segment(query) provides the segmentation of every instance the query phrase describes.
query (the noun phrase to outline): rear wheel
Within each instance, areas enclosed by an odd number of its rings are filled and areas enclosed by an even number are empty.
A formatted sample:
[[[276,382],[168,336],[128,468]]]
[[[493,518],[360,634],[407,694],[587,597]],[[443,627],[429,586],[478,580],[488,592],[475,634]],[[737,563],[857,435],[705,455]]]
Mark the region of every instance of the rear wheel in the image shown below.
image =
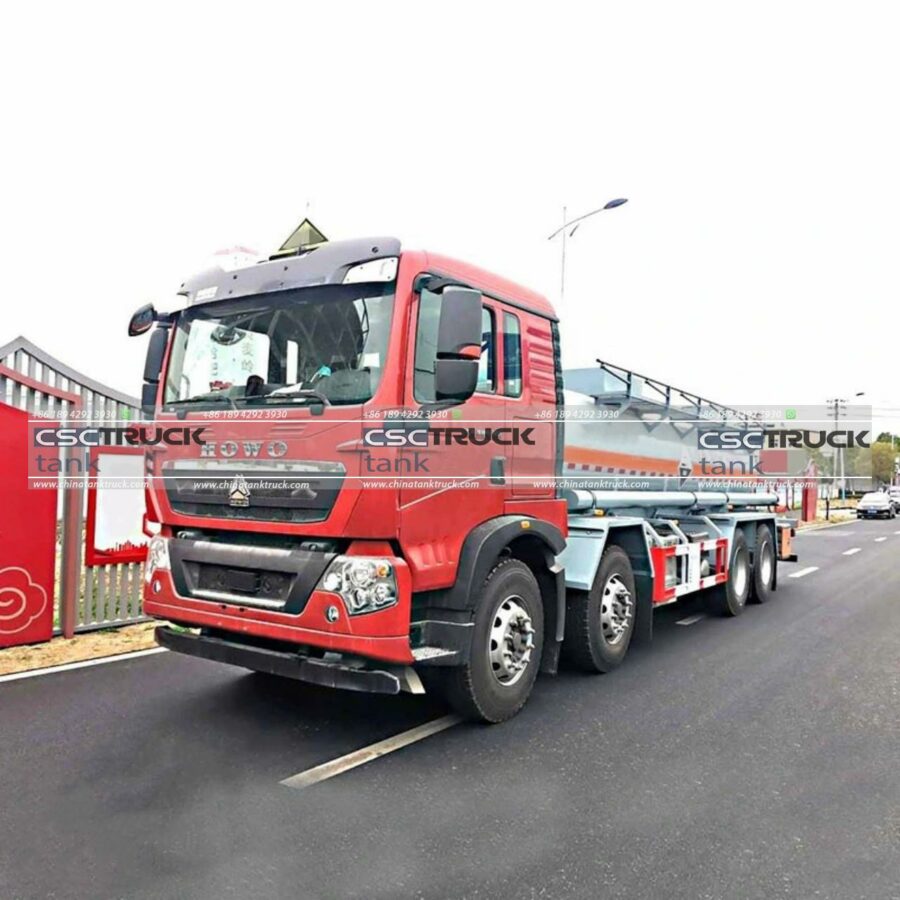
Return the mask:
[[[763,603],[770,599],[773,592],[776,567],[774,543],[771,530],[766,526],[761,525],[758,529],[756,550],[754,556],[752,587],[750,598],[750,602]]]
[[[498,563],[487,576],[477,601],[469,662],[462,666],[436,670],[429,679],[437,678],[440,691],[455,710],[468,719],[497,723],[510,718],[522,708],[530,695],[538,671],[543,645],[543,609],[539,586],[531,570],[521,561],[509,558]]]
[[[629,558],[622,548],[610,545],[604,552],[591,591],[572,592],[568,599],[565,627],[565,639],[562,650],[563,657],[576,668],[591,672],[607,672],[618,666],[626,655],[634,630],[636,606],[636,596],[634,578]]]
[[[726,616],[738,616],[744,611],[751,588],[751,577],[750,554],[742,531],[736,530],[733,538],[727,582],[708,590],[710,610],[715,614]]]

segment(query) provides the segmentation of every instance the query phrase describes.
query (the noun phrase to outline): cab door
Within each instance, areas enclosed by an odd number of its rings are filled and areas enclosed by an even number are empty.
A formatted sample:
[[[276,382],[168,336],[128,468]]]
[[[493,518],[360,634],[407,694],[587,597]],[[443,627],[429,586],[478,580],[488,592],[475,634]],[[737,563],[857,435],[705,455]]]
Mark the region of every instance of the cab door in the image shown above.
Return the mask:
[[[410,461],[400,487],[401,542],[413,568],[415,591],[443,587],[453,582],[462,542],[476,524],[502,514],[510,492],[509,474],[513,447],[490,440],[491,432],[509,425],[506,419],[506,399],[502,391],[501,313],[497,302],[485,296],[482,313],[482,343],[476,392],[463,404],[439,410],[420,422],[414,416],[411,428],[428,425],[429,439],[427,448],[408,446],[399,454]],[[404,407],[421,415],[435,402],[434,379],[438,327],[443,295],[423,288],[414,305],[408,345],[411,349]]]
[[[503,305],[499,324],[502,346],[502,391],[506,399],[506,419],[517,431],[519,439],[513,447],[509,474],[511,495],[516,499],[553,499],[556,494],[555,484],[557,445],[561,431],[558,421],[556,371],[552,327],[549,320],[509,305]]]

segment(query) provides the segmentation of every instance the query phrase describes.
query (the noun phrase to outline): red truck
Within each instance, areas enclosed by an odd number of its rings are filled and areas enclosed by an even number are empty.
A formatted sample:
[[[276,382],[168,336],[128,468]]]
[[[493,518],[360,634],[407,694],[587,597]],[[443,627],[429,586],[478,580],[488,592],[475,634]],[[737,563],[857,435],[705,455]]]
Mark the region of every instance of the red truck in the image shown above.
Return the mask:
[[[692,491],[605,491],[565,487],[563,382],[558,319],[545,297],[486,271],[430,252],[405,251],[394,237],[313,244],[231,272],[212,268],[181,285],[184,309],[163,315],[148,305],[135,312],[128,333],[151,332],[142,400],[146,418],[189,429],[195,441],[148,449],[146,460],[148,519],[160,523],[145,565],[144,611],[171,624],[157,628],[158,643],[173,650],[323,685],[384,693],[438,691],[464,716],[493,723],[509,718],[525,704],[539,671],[555,674],[561,654],[580,668],[603,673],[622,662],[633,636],[650,637],[653,608],[700,589],[723,614],[738,615],[749,600],[766,601],[776,586],[777,559],[790,556],[790,525],[775,518],[774,495]]]

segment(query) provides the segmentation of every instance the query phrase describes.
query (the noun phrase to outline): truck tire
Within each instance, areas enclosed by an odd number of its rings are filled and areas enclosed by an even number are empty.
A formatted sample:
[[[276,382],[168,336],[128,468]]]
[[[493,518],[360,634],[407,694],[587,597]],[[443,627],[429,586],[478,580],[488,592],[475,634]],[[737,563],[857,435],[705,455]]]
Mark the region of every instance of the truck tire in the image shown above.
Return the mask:
[[[563,658],[573,667],[587,672],[604,673],[616,668],[625,657],[634,631],[636,608],[635,582],[629,558],[620,546],[610,545],[604,552],[590,591],[571,592],[568,600],[565,624],[565,637],[562,649]]]
[[[749,550],[742,531],[737,529],[733,539],[727,580],[724,584],[708,589],[710,610],[713,614],[732,617],[744,613],[751,586],[751,570]]]
[[[543,605],[537,580],[527,565],[517,559],[507,558],[497,563],[485,579],[476,602],[471,651],[468,662],[461,666],[433,671],[439,680],[439,690],[457,713],[470,720],[495,723],[511,718],[523,707],[530,694],[539,669],[544,636]]]
[[[760,525],[758,529],[757,538],[757,544],[754,556],[750,602],[759,603],[765,603],[770,599],[774,591],[774,584],[776,567],[774,543],[770,527]]]

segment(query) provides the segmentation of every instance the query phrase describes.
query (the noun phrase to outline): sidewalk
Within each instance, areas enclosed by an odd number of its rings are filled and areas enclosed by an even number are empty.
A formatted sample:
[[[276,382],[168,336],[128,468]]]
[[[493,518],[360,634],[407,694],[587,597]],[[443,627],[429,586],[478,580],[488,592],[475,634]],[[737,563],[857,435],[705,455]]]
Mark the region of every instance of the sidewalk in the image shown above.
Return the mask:
[[[802,522],[798,524],[798,531],[831,526],[829,525],[846,524],[856,520],[856,513],[852,510],[843,510],[839,511],[832,511],[830,519],[826,519],[823,513],[814,520],[807,522]]]
[[[47,643],[0,649],[0,675],[8,674],[120,654],[156,647],[153,635],[157,622],[149,622],[77,635],[72,639],[57,637]]]

